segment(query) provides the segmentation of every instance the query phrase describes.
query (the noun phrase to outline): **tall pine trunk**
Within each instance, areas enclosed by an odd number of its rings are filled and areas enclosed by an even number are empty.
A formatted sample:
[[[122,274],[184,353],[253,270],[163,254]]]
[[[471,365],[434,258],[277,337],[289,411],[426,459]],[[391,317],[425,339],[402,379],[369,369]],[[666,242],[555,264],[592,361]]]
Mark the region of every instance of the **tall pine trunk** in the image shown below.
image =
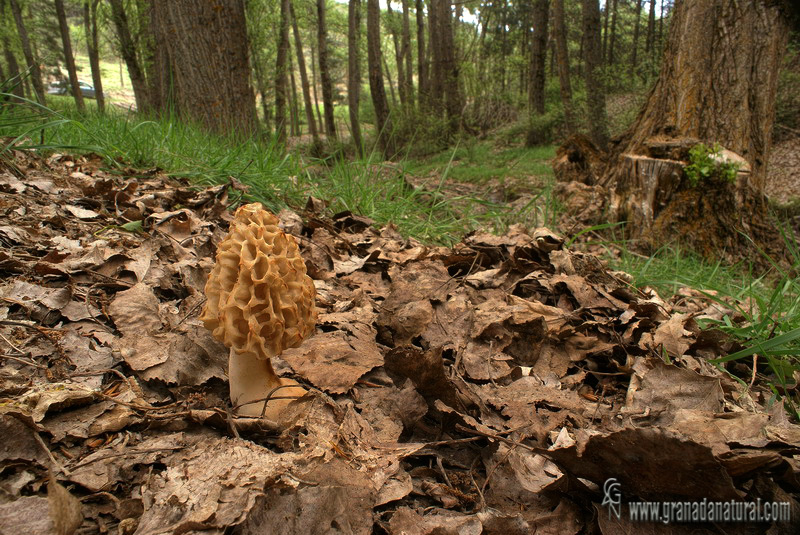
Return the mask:
[[[333,93],[333,87],[330,72],[327,37],[326,11],[325,0],[317,0],[318,32],[318,51],[320,71],[320,79],[322,87],[323,102],[326,134],[329,138],[334,138],[336,134],[334,116]]]
[[[364,151],[359,119],[359,114],[361,86],[360,56],[359,39],[361,24],[361,0],[349,0],[348,13],[348,104],[352,138],[359,157],[364,157]]]
[[[69,31],[63,0],[54,0],[59,26],[64,56],[68,74],[71,89],[77,108],[79,112],[85,112],[86,108],[82,92],[79,84]]]
[[[609,138],[605,89],[601,71],[601,59],[600,16],[598,0],[582,0],[582,17],[585,66],[584,75],[586,88],[590,137],[595,144],[603,150],[607,149]]]
[[[316,126],[313,109],[310,88],[299,30],[293,5],[290,1],[290,12],[292,23],[298,67],[300,73],[305,112],[309,132],[315,145],[319,142],[318,132]]]
[[[38,102],[43,105],[45,104],[45,95],[41,71],[38,60],[34,55],[30,39],[26,28],[24,22],[19,4],[17,0],[10,0],[11,7],[21,44],[24,56],[29,70],[34,91]]]
[[[421,110],[427,103],[429,90],[428,73],[428,64],[426,60],[425,31],[425,26],[423,4],[423,0],[415,0],[417,36],[417,55],[418,77],[418,105]]]
[[[102,82],[102,78],[100,69],[97,20],[97,7],[100,0],[86,0],[84,3],[84,18],[85,32],[87,44],[87,52],[89,57],[96,102],[98,110],[103,114],[105,110],[105,99]]]
[[[643,0],[636,0],[636,4],[634,28],[634,33],[633,37],[631,61],[628,74],[629,78],[632,78],[635,71],[636,71],[638,59],[638,53],[640,29],[640,23]]]
[[[368,56],[368,66],[370,89],[376,117],[376,126],[379,143],[385,155],[390,155],[394,152],[391,142],[391,127],[389,119],[389,108],[383,83],[381,42],[380,35],[380,10],[378,0],[367,0],[367,34]]]
[[[540,115],[545,114],[545,68],[548,36],[549,0],[534,0],[532,8],[532,15],[534,31],[532,43],[530,67],[529,104],[531,112]]]
[[[411,42],[409,6],[409,0],[402,0],[403,17],[402,32],[402,42],[403,56],[405,60],[405,71],[406,75],[405,82],[405,92],[407,96],[409,106],[413,107],[414,100],[413,79],[413,62],[411,48]]]
[[[136,48],[131,33],[126,12],[123,5],[122,0],[109,0],[112,18],[119,42],[120,53],[126,64],[130,80],[133,88],[137,111],[144,113],[151,111],[149,92],[144,73],[136,53]]]
[[[556,51],[560,89],[560,95],[565,118],[566,131],[570,135],[575,132],[575,121],[573,111],[571,83],[570,78],[569,59],[566,36],[566,29],[564,13],[564,0],[554,0],[553,18],[554,30],[554,36]]]
[[[275,117],[276,135],[280,143],[286,142],[286,109],[288,84],[287,67],[289,43],[289,0],[280,0],[281,2],[275,74]]]

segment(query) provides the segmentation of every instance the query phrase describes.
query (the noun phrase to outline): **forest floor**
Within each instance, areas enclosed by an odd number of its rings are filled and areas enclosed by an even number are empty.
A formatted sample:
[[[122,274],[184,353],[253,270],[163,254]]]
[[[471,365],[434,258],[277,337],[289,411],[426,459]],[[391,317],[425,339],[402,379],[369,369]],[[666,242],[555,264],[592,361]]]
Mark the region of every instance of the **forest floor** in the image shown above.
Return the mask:
[[[766,377],[736,362],[715,366],[710,361],[743,348],[720,331],[700,329],[703,319],[740,318],[731,303],[686,287],[667,299],[650,289],[636,289],[626,274],[609,270],[596,256],[567,249],[563,239],[549,231],[510,224],[500,236],[478,230],[451,247],[427,245],[348,211],[326,217],[313,197],[300,212],[285,210],[278,214],[285,232],[296,237],[317,290],[318,330],[298,348],[284,352],[275,366],[312,388],[276,422],[237,418],[227,412],[226,350],[198,321],[213,253],[230,220],[227,184],[199,189],[155,169],[108,171],[98,156],[49,155],[13,151],[13,165],[0,169],[0,272],[0,436],[0,532],[53,534],[316,533],[449,533],[519,534],[532,533],[795,533],[800,517],[800,428],[791,420]],[[629,500],[697,502],[784,502],[792,521],[675,523],[674,511],[641,524],[629,516]],[[490,171],[463,187],[467,164],[450,165],[448,173],[409,173],[410,185],[458,196],[461,187],[488,189],[499,203],[526,203],[547,176],[533,161],[496,176]],[[603,505],[605,484],[613,477],[619,485],[622,516],[616,517]]]

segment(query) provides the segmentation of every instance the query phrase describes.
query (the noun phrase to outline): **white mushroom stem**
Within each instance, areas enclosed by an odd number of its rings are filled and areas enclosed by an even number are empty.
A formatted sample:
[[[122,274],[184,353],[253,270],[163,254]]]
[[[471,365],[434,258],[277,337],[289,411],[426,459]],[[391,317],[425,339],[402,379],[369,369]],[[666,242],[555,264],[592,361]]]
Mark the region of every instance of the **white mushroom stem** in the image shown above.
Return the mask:
[[[270,361],[262,359],[251,353],[237,353],[231,348],[229,355],[229,366],[228,370],[231,400],[234,406],[238,406],[235,412],[240,416],[259,417],[263,416],[271,420],[277,420],[280,413],[290,402],[306,393],[306,389],[298,385],[295,380],[279,378],[275,373]],[[283,385],[293,385],[285,388],[274,389]],[[272,398],[266,401],[256,401],[263,400],[268,397]]]

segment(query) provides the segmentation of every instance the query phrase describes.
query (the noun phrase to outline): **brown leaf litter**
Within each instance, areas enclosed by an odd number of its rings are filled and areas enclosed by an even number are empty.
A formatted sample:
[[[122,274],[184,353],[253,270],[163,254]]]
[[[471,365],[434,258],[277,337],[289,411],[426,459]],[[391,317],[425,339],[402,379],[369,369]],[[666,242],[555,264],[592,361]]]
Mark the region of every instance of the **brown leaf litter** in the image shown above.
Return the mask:
[[[729,313],[692,289],[667,302],[650,289],[635,289],[593,256],[569,251],[554,232],[513,226],[505,236],[474,232],[453,248],[431,247],[351,213],[323,216],[322,202],[311,198],[304,211],[279,213],[283,228],[297,238],[318,294],[317,333],[279,358],[275,370],[303,382],[312,392],[289,406],[279,422],[232,417],[225,384],[227,351],[198,321],[206,278],[229,220],[226,185],[197,189],[154,170],[111,174],[97,156],[43,158],[16,152],[14,168],[0,172],[0,436],[0,533],[72,534],[441,533],[478,534],[667,532],[672,533],[792,533],[797,524],[636,524],[609,516],[602,502],[605,479],[617,478],[627,500],[754,500],[789,502],[795,519],[800,518],[800,431],[760,382],[747,389],[707,361],[738,349],[720,333],[699,330],[696,319]]]

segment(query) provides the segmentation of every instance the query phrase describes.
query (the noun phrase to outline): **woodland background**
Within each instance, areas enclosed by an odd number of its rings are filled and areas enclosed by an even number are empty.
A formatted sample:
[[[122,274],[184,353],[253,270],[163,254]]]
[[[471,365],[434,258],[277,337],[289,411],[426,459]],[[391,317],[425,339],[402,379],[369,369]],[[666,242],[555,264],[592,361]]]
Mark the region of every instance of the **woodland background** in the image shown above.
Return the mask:
[[[636,524],[606,522],[599,489],[606,477],[620,476],[632,495],[647,499],[760,498],[788,503],[799,519],[800,271],[800,43],[797,6],[788,0],[418,0],[401,2],[300,0],[0,0],[0,347],[0,431],[15,438],[0,455],[0,524],[55,533],[258,533],[268,528],[302,534],[332,519],[331,532],[617,533]],[[251,199],[262,202],[297,239],[319,294],[319,332],[276,366],[319,390],[283,422],[237,423],[226,410],[225,350],[197,321],[206,276],[230,217],[226,209]],[[741,533],[793,533],[793,523],[741,527]],[[725,148],[736,165],[729,178],[712,157]],[[83,98],[79,80],[94,86],[95,98]],[[68,95],[49,94],[54,82],[71,88]],[[277,510],[295,523],[283,524],[266,513]],[[713,534],[730,526],[691,526]],[[619,454],[620,440],[637,462]]]

